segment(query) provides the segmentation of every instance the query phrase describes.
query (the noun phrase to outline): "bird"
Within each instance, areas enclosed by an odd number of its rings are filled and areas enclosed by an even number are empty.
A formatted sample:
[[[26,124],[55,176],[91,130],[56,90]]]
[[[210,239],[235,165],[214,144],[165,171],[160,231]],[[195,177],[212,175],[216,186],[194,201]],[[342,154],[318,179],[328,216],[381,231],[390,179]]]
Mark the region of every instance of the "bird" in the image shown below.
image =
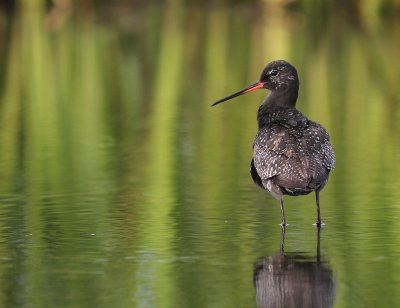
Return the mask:
[[[319,229],[324,224],[321,218],[319,193],[327,183],[330,173],[335,167],[335,156],[328,131],[321,125],[309,119],[296,109],[296,105],[300,83],[296,68],[285,60],[278,60],[268,63],[264,68],[258,81],[241,90],[214,102],[211,107],[241,95],[260,89],[266,89],[270,91],[259,108],[257,114],[258,130],[253,143],[253,156],[250,166],[250,173],[255,184],[268,191],[279,201],[281,213],[281,227],[287,227],[285,216],[283,199],[284,195],[294,196],[305,195],[315,191],[317,216],[315,224]]]

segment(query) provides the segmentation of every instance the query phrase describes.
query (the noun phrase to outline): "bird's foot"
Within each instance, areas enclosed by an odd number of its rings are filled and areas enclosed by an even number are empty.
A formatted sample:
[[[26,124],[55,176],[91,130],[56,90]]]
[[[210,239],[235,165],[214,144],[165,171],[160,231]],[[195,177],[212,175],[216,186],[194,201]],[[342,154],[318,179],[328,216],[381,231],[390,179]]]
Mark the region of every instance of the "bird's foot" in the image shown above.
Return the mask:
[[[317,227],[318,228],[320,228],[324,226],[326,224],[321,220],[317,220],[313,225]]]

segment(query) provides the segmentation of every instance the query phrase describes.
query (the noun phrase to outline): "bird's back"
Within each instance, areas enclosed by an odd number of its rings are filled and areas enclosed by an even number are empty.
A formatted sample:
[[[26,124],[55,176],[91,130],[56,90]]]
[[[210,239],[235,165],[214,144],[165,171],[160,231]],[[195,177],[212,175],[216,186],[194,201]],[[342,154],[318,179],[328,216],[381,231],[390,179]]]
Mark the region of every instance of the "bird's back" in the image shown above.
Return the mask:
[[[307,194],[312,191],[322,188],[326,183],[329,175],[329,171],[335,167],[335,159],[333,149],[329,141],[329,135],[325,129],[317,123],[309,120],[302,114],[294,108],[292,109],[282,109],[269,112],[264,120],[265,125],[260,128],[256,136],[253,147],[254,151],[251,174],[255,182],[262,187],[271,190],[266,186],[269,181],[278,186],[284,194],[294,195]]]

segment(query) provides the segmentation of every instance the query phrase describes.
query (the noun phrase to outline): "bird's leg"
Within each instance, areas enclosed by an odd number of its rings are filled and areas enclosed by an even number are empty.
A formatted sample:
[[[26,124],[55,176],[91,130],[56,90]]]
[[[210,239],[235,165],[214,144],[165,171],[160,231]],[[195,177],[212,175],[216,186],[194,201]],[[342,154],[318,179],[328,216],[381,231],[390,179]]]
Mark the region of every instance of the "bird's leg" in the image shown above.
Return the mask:
[[[323,223],[321,219],[320,213],[319,198],[319,190],[316,190],[316,201],[317,217],[316,225],[319,229],[323,224]]]
[[[286,227],[286,223],[285,218],[284,211],[283,198],[281,198],[280,201],[281,217],[282,221],[281,225],[283,228]]]

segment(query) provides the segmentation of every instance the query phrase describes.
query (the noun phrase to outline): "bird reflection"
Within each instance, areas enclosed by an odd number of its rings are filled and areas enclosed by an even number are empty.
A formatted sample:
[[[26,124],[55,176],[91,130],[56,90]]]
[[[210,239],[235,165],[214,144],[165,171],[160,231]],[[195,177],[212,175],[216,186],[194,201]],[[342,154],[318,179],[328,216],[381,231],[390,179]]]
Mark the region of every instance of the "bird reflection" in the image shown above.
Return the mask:
[[[256,297],[257,307],[285,308],[296,307],[332,307],[334,302],[336,285],[332,275],[332,270],[328,267],[326,263],[321,262],[320,255],[320,228],[317,228],[317,254],[315,259],[297,253],[293,254],[284,254],[285,228],[282,228],[281,245],[280,250],[274,255],[263,259],[256,263],[254,271],[254,283],[256,291]]]

